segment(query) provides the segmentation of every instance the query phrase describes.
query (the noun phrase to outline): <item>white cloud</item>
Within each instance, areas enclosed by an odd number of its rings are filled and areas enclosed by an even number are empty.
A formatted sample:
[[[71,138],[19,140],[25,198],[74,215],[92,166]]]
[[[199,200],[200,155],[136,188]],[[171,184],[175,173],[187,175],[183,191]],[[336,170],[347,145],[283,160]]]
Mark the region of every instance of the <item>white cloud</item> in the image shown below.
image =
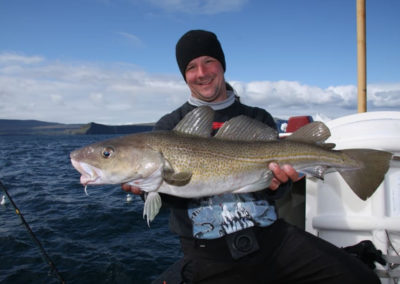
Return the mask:
[[[104,103],[104,99],[103,99],[104,97],[102,93],[96,92],[95,93],[91,93],[89,96],[90,99],[93,103],[98,105]]]
[[[63,97],[61,95],[57,94],[54,94],[50,95],[50,98],[53,103],[56,104],[62,105],[63,103]]]
[[[143,47],[144,45],[143,41],[140,38],[133,34],[125,32],[118,32],[119,35],[126,39],[130,42],[135,46],[138,47]]]
[[[352,85],[344,86],[331,86],[325,89],[315,86],[311,86],[292,81],[281,81],[275,82],[264,81],[247,83],[237,82],[232,82],[233,87],[237,90],[243,101],[248,104],[258,106],[266,109],[275,116],[283,118],[299,115],[310,115],[314,116],[335,118],[344,115],[352,114],[357,112],[357,87]],[[372,84],[367,86],[368,98],[367,111],[390,110],[400,111],[400,83],[395,83],[391,84]]]
[[[14,63],[25,64],[34,64],[39,63],[43,61],[43,58],[39,56],[26,56],[15,53],[9,53],[5,52],[7,53],[1,53],[0,56],[0,64],[10,64]]]
[[[0,118],[29,119],[71,123],[83,123],[94,121],[101,123],[116,124],[135,122],[149,122],[157,120],[161,115],[182,103],[187,95],[187,90],[179,75],[173,76],[152,76],[131,65],[111,64],[105,66],[85,63],[79,63],[51,62],[43,60],[39,64],[23,65],[23,61],[10,71],[10,61],[1,61],[0,66]],[[15,65],[15,61],[11,64]]]
[[[33,119],[69,123],[86,123],[92,121],[108,124],[116,124],[152,122],[185,102],[189,94],[189,90],[179,74],[169,75],[156,75],[147,73],[133,65],[80,63],[72,63],[56,61],[48,61],[43,58],[34,56],[30,57],[26,56],[17,57],[17,60],[5,60],[9,55],[0,53],[0,110],[0,118],[19,119]],[[244,103],[267,109],[272,115],[283,118],[296,115],[316,115],[333,118],[357,112],[357,90],[355,86],[333,86],[325,88],[303,84],[298,81],[283,81],[230,82],[237,91]],[[400,83],[368,85],[368,111],[381,110],[392,110],[400,111]]]
[[[400,100],[400,89],[398,84],[374,84],[369,86],[368,91],[369,96],[368,101],[370,103],[375,107],[393,108],[395,110],[399,110]]]
[[[212,15],[227,12],[237,11],[241,9],[249,0],[166,0],[162,1],[156,0],[146,0],[154,6],[170,12],[180,12],[190,14],[201,14]]]

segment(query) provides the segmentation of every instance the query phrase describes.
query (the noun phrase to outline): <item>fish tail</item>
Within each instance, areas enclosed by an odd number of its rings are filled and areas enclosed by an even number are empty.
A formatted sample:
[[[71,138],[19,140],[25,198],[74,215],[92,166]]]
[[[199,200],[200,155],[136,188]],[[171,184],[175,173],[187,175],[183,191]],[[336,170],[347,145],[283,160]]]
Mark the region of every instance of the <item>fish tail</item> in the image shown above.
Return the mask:
[[[338,171],[353,191],[360,199],[365,200],[369,198],[373,194],[384,179],[385,174],[389,168],[393,154],[389,152],[370,149],[349,149],[340,151],[359,163],[360,167],[354,170],[338,169]]]

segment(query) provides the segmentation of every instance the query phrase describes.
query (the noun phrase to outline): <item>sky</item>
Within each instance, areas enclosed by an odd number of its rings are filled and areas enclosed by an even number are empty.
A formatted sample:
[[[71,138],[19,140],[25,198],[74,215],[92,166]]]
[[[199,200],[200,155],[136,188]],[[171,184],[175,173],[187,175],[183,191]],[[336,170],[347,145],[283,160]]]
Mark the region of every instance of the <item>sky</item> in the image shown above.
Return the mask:
[[[227,64],[225,78],[235,89],[243,103],[264,108],[276,117],[283,118],[300,115],[310,115],[321,118],[330,119],[357,113],[357,67],[356,0],[116,0],[12,0],[0,0],[0,119],[29,119],[65,123],[89,123],[120,124],[154,122],[186,101],[190,93],[178,69],[175,58],[175,44],[184,33],[192,29],[205,29],[216,33],[223,47]],[[367,58],[367,111],[400,111],[400,0],[366,0]]]

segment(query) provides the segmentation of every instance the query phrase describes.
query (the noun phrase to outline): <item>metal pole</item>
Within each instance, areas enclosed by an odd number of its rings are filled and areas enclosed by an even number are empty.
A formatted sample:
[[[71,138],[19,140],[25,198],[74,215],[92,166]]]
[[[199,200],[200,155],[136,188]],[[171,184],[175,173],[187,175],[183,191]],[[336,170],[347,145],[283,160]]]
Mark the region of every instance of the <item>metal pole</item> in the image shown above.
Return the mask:
[[[357,56],[358,78],[358,112],[367,112],[366,98],[367,94],[366,77],[366,17],[365,0],[356,0],[357,20]]]

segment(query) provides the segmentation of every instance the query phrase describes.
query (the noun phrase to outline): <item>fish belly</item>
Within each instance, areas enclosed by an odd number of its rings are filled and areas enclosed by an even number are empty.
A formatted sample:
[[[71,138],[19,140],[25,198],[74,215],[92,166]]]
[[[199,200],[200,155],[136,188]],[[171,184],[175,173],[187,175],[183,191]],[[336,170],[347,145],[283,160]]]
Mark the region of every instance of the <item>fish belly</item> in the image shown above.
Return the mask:
[[[181,186],[176,186],[163,182],[158,191],[158,192],[184,198],[197,198],[228,193],[242,193],[258,191],[267,188],[270,182],[271,171],[270,171],[266,167],[248,172],[238,172],[233,174],[222,176],[214,176],[206,178],[202,177],[194,177],[188,184]]]

